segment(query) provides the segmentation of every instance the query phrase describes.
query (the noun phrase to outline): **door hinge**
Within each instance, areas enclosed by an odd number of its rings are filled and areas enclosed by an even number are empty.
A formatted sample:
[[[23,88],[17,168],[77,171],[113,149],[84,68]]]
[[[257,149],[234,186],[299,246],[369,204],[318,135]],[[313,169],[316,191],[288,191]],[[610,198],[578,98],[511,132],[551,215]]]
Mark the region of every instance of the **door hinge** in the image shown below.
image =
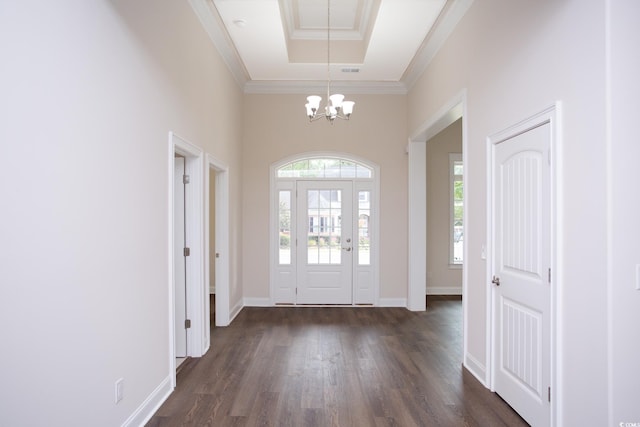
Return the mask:
[[[183,256],[188,257],[186,256],[190,256],[190,248],[186,247],[183,250]]]
[[[189,319],[185,319],[185,329],[187,329],[191,328],[191,320]]]
[[[552,388],[548,387],[548,402],[551,402],[551,389]]]
[[[183,174],[183,184],[189,184],[190,182],[190,176],[185,174],[184,176]]]
[[[551,268],[549,268],[548,271],[548,282],[551,283]]]

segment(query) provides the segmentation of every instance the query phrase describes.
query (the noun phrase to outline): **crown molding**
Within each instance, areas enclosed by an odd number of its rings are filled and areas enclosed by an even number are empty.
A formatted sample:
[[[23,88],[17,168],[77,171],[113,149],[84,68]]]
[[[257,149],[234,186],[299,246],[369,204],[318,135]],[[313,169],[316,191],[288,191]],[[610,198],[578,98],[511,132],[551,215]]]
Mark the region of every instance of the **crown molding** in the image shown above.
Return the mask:
[[[217,10],[211,0],[188,0],[191,6],[206,32],[223,59],[241,89],[250,80],[250,76],[238,54],[230,37],[227,32],[220,16]]]
[[[408,89],[412,88],[417,81],[427,68],[433,59],[472,4],[474,0],[448,0],[446,5],[434,24],[431,30],[421,45],[416,55],[407,68],[402,79],[405,83]]]
[[[327,81],[247,81],[244,86],[244,92],[247,94],[303,94],[308,95],[314,93],[321,95],[326,93],[327,87]],[[370,94],[393,95],[406,95],[408,91],[406,85],[401,82],[377,82],[355,81],[332,81],[331,86],[332,92],[339,92],[345,94]]]

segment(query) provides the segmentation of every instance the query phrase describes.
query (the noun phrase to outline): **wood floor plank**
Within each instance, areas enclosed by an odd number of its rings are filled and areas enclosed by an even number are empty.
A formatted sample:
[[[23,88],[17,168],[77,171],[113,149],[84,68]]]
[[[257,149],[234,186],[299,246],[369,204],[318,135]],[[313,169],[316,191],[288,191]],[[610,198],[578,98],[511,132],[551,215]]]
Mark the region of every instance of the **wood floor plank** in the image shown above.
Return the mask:
[[[488,390],[462,367],[462,308],[460,299],[430,298],[427,312],[416,313],[400,308],[304,307],[245,308],[228,328],[212,328],[210,351],[203,357],[192,361],[177,376],[178,387],[146,425],[154,427],[191,426],[320,426],[324,427],[357,426],[524,426],[528,425],[504,402]]]

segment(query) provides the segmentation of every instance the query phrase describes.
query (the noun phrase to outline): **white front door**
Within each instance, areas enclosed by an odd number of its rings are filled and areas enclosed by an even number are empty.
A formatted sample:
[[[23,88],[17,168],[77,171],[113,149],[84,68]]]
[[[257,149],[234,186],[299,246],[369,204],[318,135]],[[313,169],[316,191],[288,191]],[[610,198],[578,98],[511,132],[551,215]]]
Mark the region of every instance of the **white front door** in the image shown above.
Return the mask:
[[[494,248],[493,279],[494,352],[493,365],[495,391],[519,413],[530,425],[547,427],[550,423],[550,276],[551,255],[550,250],[550,155],[551,125],[547,123],[515,135],[494,146],[493,192],[494,196],[493,215],[494,232],[493,239]]]
[[[186,313],[186,259],[183,248],[187,247],[186,241],[185,196],[185,191],[183,179],[185,172],[185,157],[176,157],[174,169],[174,275],[175,335],[175,357],[187,357],[187,332],[185,327]]]
[[[353,238],[352,232],[353,224],[352,212],[353,210],[352,181],[297,181],[297,255],[298,263],[296,304],[352,304]]]

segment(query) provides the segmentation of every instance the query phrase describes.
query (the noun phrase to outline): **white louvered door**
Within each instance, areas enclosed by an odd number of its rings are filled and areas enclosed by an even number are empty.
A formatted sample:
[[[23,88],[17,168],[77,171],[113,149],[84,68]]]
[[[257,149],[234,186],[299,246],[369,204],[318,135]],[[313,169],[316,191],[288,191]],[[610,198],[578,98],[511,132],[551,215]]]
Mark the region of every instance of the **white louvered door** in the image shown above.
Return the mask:
[[[547,123],[497,143],[494,150],[493,190],[494,198],[493,213],[494,235],[493,295],[494,319],[494,390],[506,401],[530,424],[536,426],[548,426],[550,422],[550,269],[550,150],[551,125]]]

